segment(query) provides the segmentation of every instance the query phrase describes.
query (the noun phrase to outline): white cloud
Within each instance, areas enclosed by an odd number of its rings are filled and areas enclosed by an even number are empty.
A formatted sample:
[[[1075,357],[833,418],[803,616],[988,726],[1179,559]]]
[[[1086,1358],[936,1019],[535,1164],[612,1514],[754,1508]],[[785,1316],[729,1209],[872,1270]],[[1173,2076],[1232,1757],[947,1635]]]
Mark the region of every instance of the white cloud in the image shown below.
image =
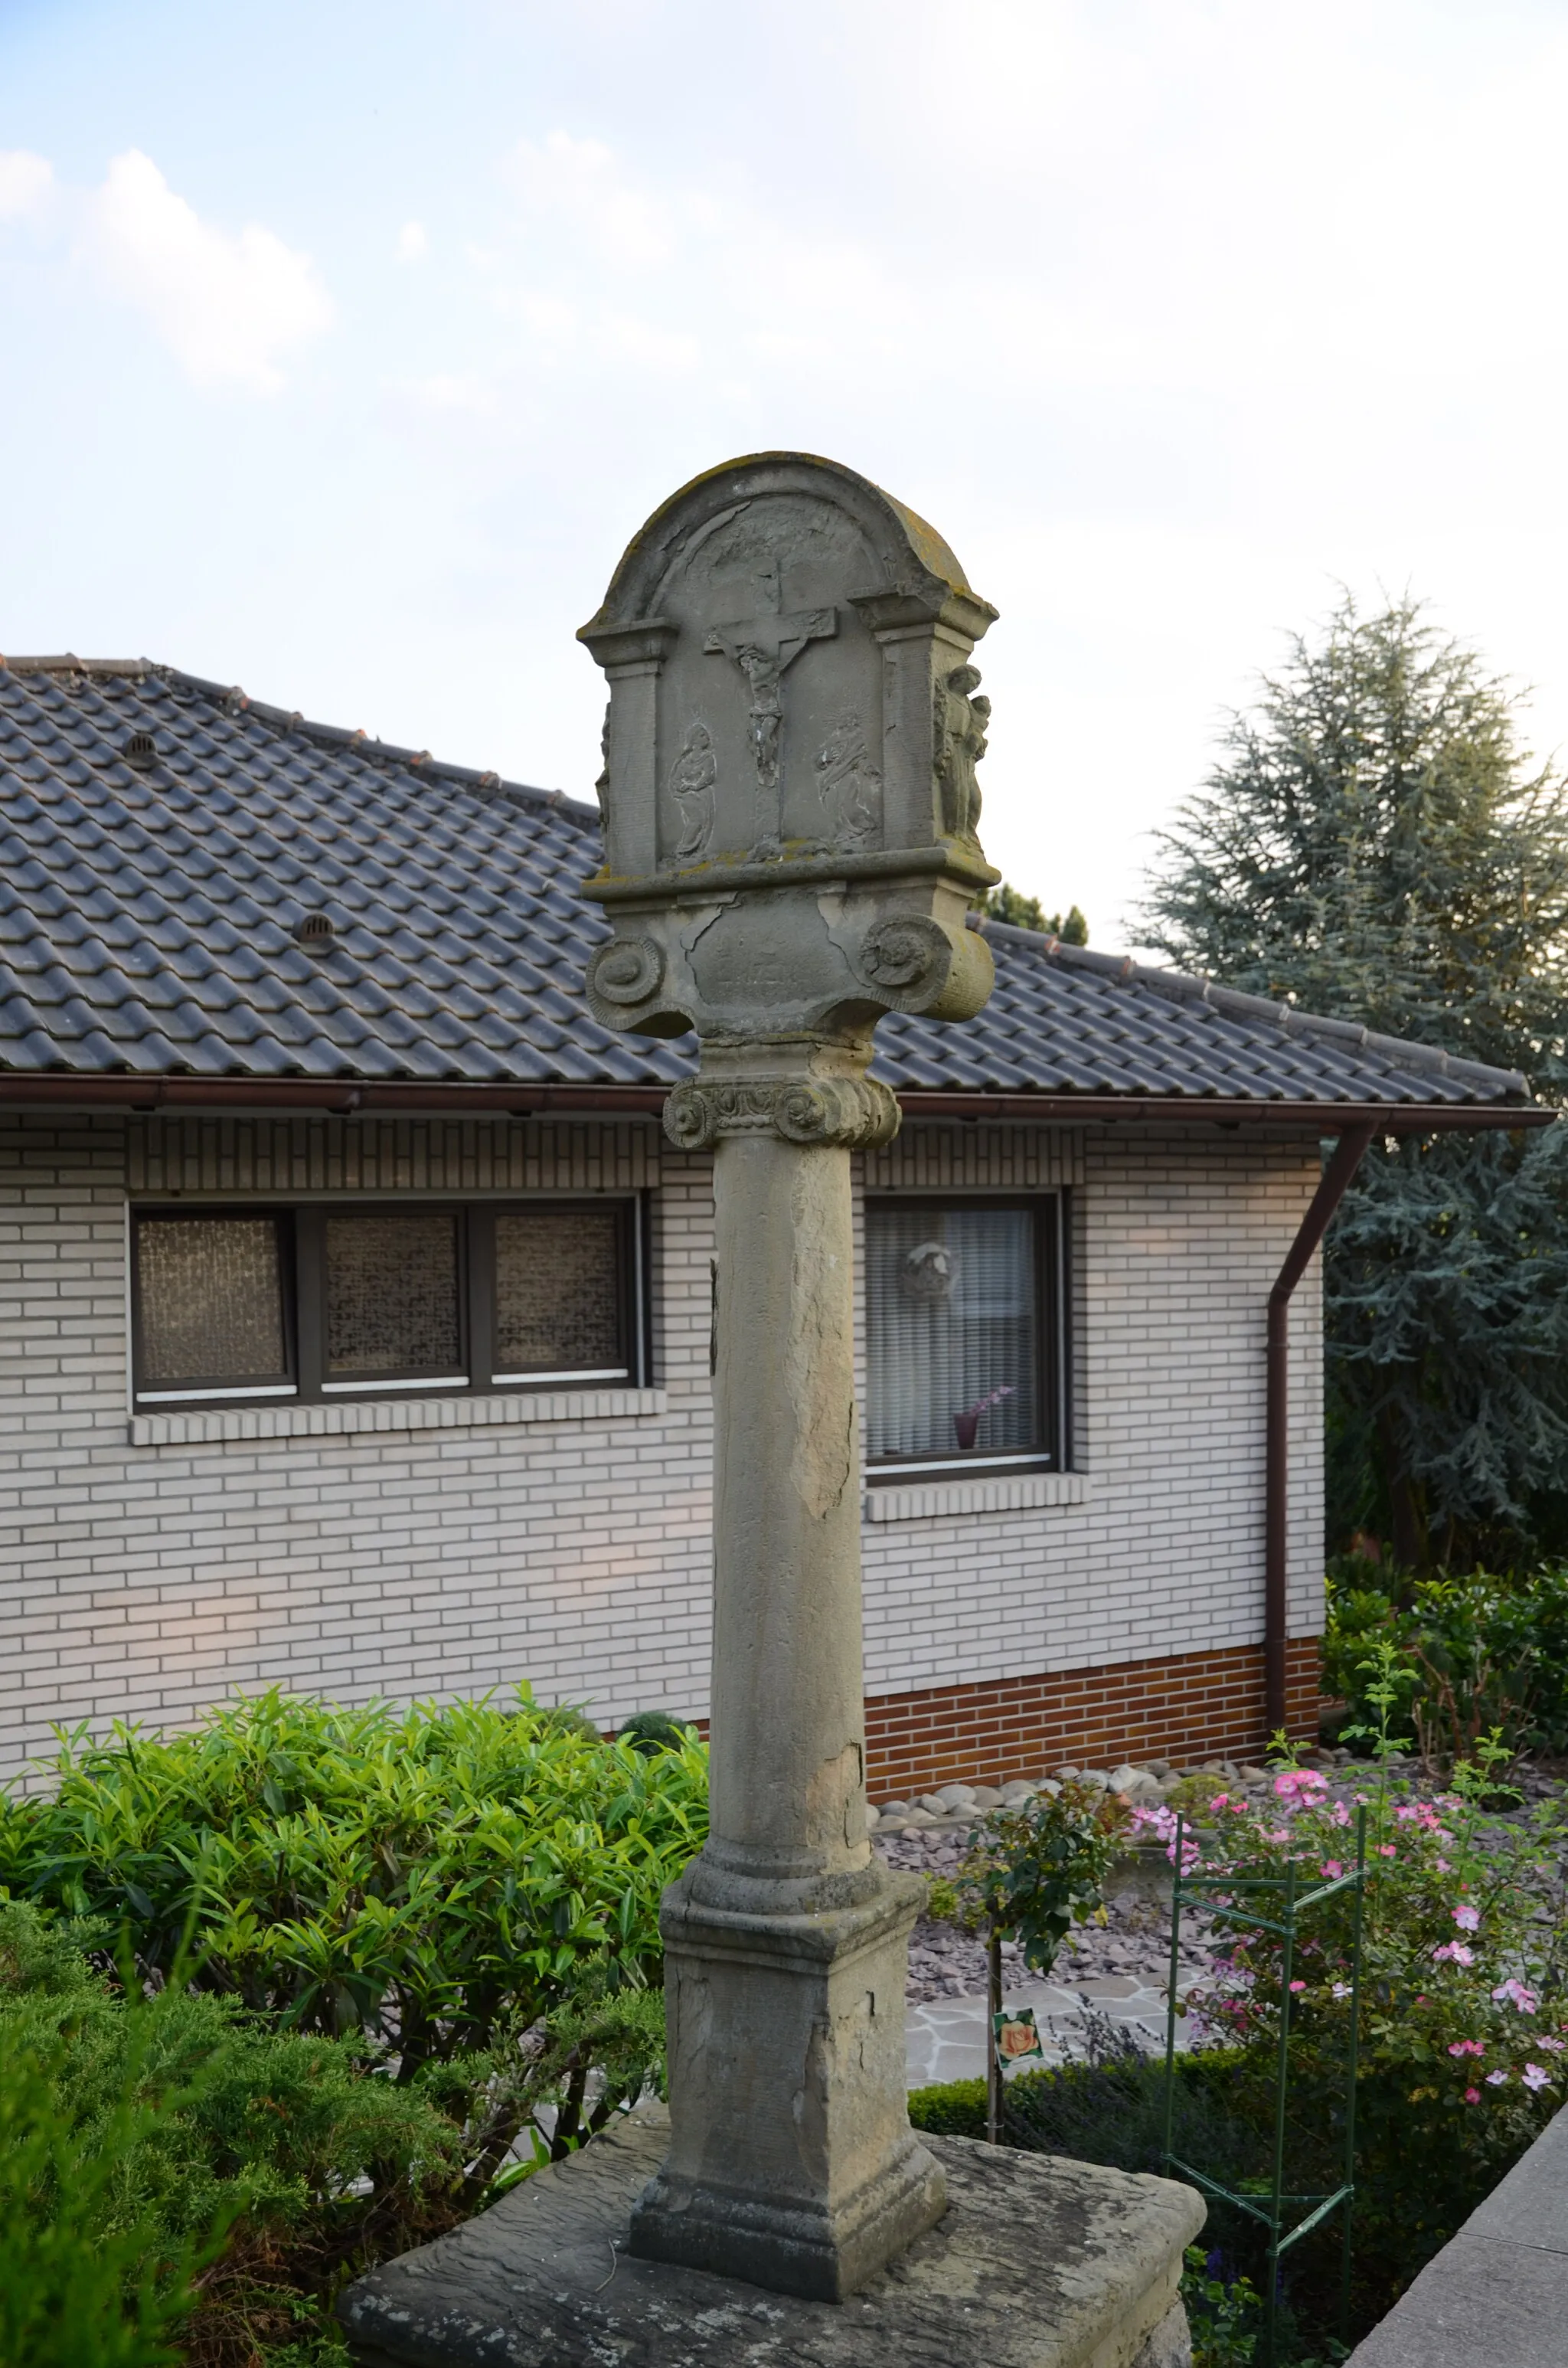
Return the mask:
[[[558,129],[541,142],[519,141],[507,161],[503,176],[528,212],[558,235],[574,235],[605,261],[620,267],[662,263],[670,256],[673,241],[669,209],[625,176],[609,147],[596,139],[578,140]]]
[[[404,392],[417,409],[432,412],[454,412],[478,417],[494,416],[500,406],[499,392],[492,381],[477,373],[437,373],[408,383]]]
[[[414,263],[423,259],[429,252],[429,237],[424,226],[416,221],[409,221],[403,225],[399,234],[396,250],[396,259],[401,263]]]
[[[134,149],[112,160],[104,186],[89,200],[87,250],[114,292],[143,310],[189,377],[199,385],[234,384],[263,395],[276,393],[283,383],[278,356],[325,328],[334,318],[331,302],[311,258],[286,246],[273,233],[251,223],[233,235],[203,222],[187,201],[171,190],[153,160]]]
[[[0,151],[0,222],[18,220],[42,212],[53,191],[53,172],[49,161],[26,150]]]

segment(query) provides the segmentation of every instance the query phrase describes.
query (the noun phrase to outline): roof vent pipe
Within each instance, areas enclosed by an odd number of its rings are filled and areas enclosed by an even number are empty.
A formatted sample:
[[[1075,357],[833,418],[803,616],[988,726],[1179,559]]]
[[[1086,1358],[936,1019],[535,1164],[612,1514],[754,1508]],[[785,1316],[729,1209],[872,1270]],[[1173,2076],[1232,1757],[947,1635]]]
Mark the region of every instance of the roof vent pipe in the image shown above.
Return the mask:
[[[292,934],[297,941],[307,951],[329,951],[335,943],[335,924],[329,916],[318,912],[306,915],[295,925]]]
[[[144,768],[153,763],[157,754],[155,742],[152,734],[145,730],[135,730],[129,734],[123,746],[123,757],[128,763],[138,768]]]

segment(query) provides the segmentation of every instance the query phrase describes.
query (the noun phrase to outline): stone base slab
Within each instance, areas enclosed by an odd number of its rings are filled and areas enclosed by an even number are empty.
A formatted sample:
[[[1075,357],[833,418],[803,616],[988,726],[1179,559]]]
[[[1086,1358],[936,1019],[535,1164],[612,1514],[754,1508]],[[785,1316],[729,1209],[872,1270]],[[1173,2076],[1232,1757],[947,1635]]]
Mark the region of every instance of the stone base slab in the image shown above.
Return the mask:
[[[338,2312],[359,2368],[1190,2368],[1190,2346],[1177,2294],[1184,2249],[1203,2222],[1204,2205],[1193,2190],[1174,2182],[947,2137],[926,2140],[946,2173],[950,2205],[944,2219],[844,2305],[808,2300],[629,2254],[631,2209],[665,2153],[668,2128],[662,2111],[642,2109],[563,2163],[538,2173],[463,2227],[359,2279],[339,2298]]]

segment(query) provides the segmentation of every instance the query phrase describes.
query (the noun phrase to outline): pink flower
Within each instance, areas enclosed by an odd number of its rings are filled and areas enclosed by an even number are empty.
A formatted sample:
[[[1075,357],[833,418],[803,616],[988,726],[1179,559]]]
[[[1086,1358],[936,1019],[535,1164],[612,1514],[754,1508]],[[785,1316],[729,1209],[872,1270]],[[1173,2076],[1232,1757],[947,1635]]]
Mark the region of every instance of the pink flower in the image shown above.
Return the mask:
[[[1341,1862],[1335,1860],[1328,1860],[1322,1863],[1322,1873],[1326,1878],[1336,1879],[1342,1876],[1344,1870]]]
[[[1337,2000],[1342,2000],[1352,1996],[1352,1989],[1350,1985],[1341,1982],[1335,1982],[1332,1987],[1332,1995]]]
[[[1494,2087],[1506,2084],[1509,2077],[1507,2069],[1498,2067],[1486,2076],[1487,2084]]]
[[[1521,2077],[1525,2086],[1533,2091],[1538,2092],[1549,2084],[1551,2077],[1546,2069],[1532,2062],[1527,2062]]]
[[[1431,1953],[1435,1961],[1450,1960],[1458,1965],[1468,1967],[1474,1964],[1474,1953],[1465,1943],[1454,1941],[1435,1946]]]
[[[1300,1979],[1290,1981],[1290,1989],[1292,1993],[1303,1992],[1307,1987],[1306,1981]]]
[[[1561,2053],[1564,2051],[1564,2042],[1557,2038],[1543,2035],[1538,2042],[1538,2045],[1544,2051]]]
[[[1396,1855],[1396,1849],[1393,1843],[1385,1843],[1377,1846],[1377,1854],[1388,1857],[1392,1857]]]
[[[1452,1910],[1453,1919],[1461,1930],[1471,1932],[1478,1930],[1480,1919],[1479,1911],[1472,1906],[1465,1904],[1457,1907]]]
[[[1510,1978],[1494,1989],[1491,1995],[1494,2002],[1511,2001],[1517,2010],[1523,2013],[1535,2014],[1539,2002],[1537,1995],[1516,1978]]]
[[[1450,1871],[1449,1862],[1439,1856],[1435,1862],[1437,1871],[1445,1873]]]
[[[1467,2089],[1464,2093],[1464,2101],[1471,2104],[1480,2101],[1480,2090],[1472,2086]]]
[[[1319,1771],[1309,1770],[1288,1770],[1276,1777],[1274,1786],[1275,1794],[1285,1801],[1310,1801],[1313,1796],[1327,1792],[1326,1780]]]
[[[1474,2041],[1461,2040],[1450,2044],[1448,2052],[1453,2056],[1474,2055],[1478,2057],[1485,2054],[1483,2044]]]
[[[1335,1826],[1341,1827],[1348,1827],[1351,1821],[1349,1808],[1342,1802],[1335,1804],[1330,1813],[1331,1822]]]

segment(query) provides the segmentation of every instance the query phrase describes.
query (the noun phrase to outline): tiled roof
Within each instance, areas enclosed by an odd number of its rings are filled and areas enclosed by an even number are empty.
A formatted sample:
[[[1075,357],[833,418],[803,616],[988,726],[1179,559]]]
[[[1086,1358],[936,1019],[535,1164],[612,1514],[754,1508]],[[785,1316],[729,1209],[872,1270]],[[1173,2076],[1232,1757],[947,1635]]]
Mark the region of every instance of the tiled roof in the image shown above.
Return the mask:
[[[694,1044],[615,1035],[594,1021],[582,995],[585,962],[607,925],[579,887],[599,860],[596,808],[315,723],[164,666],[57,659],[0,663],[0,1072],[480,1084],[665,1085],[691,1071]],[[877,1072],[900,1089],[1481,1107],[1522,1099],[1522,1077],[1015,929],[989,924],[997,989],[983,1014],[959,1027],[894,1014],[878,1029]],[[334,924],[325,950],[310,951],[293,932],[312,914]]]

